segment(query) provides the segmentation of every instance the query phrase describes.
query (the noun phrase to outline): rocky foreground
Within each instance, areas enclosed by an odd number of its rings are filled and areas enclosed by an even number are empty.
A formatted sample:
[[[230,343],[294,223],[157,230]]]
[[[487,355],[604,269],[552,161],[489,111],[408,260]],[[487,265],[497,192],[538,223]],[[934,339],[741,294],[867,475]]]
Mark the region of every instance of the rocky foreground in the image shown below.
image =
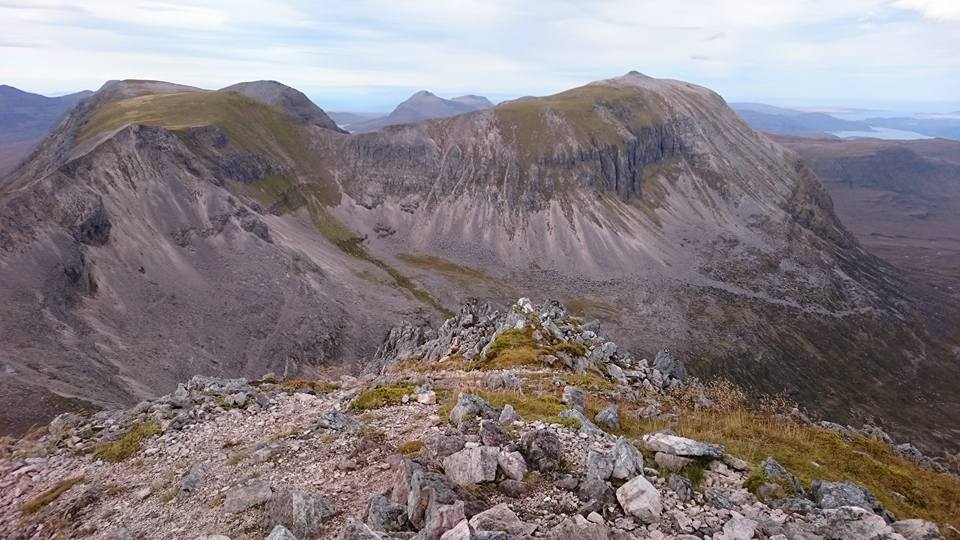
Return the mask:
[[[231,538],[307,539],[311,538],[460,540],[542,538],[565,539],[935,539],[959,533],[950,523],[936,523],[892,514],[867,487],[855,482],[818,480],[807,485],[771,457],[752,464],[720,446],[682,437],[667,429],[643,432],[635,428],[641,419],[679,420],[667,405],[678,395],[690,396],[697,410],[722,409],[721,397],[687,376],[682,364],[664,350],[653,363],[633,358],[603,337],[598,326],[569,316],[557,303],[534,306],[523,299],[504,313],[470,303],[437,330],[402,325],[393,330],[365,375],[281,382],[269,375],[257,380],[194,378],[173,393],[126,410],[104,411],[88,416],[63,414],[42,431],[6,445],[7,455],[0,460],[0,532],[3,538]],[[928,468],[943,466],[906,444],[896,450]],[[866,436],[862,431],[826,423],[814,429],[837,431],[837,440]],[[782,422],[810,423],[795,409]],[[883,439],[874,427],[867,435]]]

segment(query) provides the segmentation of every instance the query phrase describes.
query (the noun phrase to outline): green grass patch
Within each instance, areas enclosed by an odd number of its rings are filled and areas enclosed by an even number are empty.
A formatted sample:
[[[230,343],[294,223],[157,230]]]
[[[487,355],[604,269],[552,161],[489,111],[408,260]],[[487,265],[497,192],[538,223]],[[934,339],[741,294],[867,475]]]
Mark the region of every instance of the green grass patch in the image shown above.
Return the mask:
[[[78,140],[82,141],[130,124],[139,124],[159,127],[174,131],[187,146],[193,145],[191,129],[214,125],[227,137],[229,149],[265,156],[284,170],[283,174],[271,173],[251,183],[230,182],[228,186],[234,193],[255,199],[274,212],[292,211],[305,205],[308,197],[329,206],[338,205],[341,197],[339,188],[318,154],[308,146],[306,133],[283,111],[240,94],[229,92],[189,91],[169,94],[139,96],[105,104],[91,116],[78,135]]]
[[[417,268],[438,274],[455,284],[462,287],[468,287],[479,284],[488,283],[498,283],[489,276],[480,271],[457,264],[443,258],[430,255],[406,253],[399,253],[395,257],[402,262]]]
[[[108,462],[119,462],[124,460],[136,453],[139,449],[143,441],[162,432],[159,423],[155,421],[146,421],[138,424],[129,429],[122,437],[116,440],[99,445],[94,451],[92,456],[95,461],[101,459]]]
[[[585,355],[587,351],[586,347],[581,344],[569,342],[560,342],[550,347],[550,350],[556,353],[562,353],[576,357],[581,357]]]
[[[494,111],[500,130],[509,138],[515,138],[518,145],[524,171],[530,163],[553,156],[565,147],[556,142],[568,137],[580,144],[611,145],[623,146],[624,142],[622,130],[637,131],[655,126],[664,115],[663,99],[655,94],[636,87],[620,87],[596,85],[588,85],[538,99],[509,102],[497,106]],[[550,118],[558,118],[564,121],[560,128]],[[598,113],[601,107],[607,114]]]
[[[507,369],[524,366],[543,366],[539,358],[543,351],[533,338],[532,329],[528,328],[521,329],[509,329],[499,334],[492,343],[487,357],[477,362],[475,368],[492,370],[499,369]]]
[[[704,479],[706,470],[708,466],[708,462],[704,460],[694,459],[693,461],[685,466],[681,470],[681,474],[690,480],[694,487],[699,487]]]
[[[77,476],[60,481],[55,485],[38,496],[25,503],[21,506],[21,511],[27,515],[36,513],[58,499],[64,493],[77,484],[87,482],[83,476]]]
[[[397,449],[398,452],[405,455],[410,455],[419,453],[422,449],[424,445],[423,440],[409,440],[411,441],[406,441],[400,444]]]
[[[556,396],[548,394],[521,393],[516,391],[501,391],[481,389],[477,389],[470,392],[481,397],[494,406],[499,408],[509,403],[521,417],[528,421],[535,420],[545,420],[549,418],[558,417],[561,412],[567,408]]]
[[[441,305],[437,299],[391,265],[369,253],[363,244],[364,238],[356,235],[328,212],[324,206],[311,201],[308,205],[312,221],[324,237],[346,254],[369,263],[375,266],[387,274],[398,288],[404,289],[420,302],[434,309],[445,318],[451,318],[453,313]]]
[[[566,375],[562,378],[567,384],[589,390],[596,391],[611,390],[616,388],[616,384],[597,373],[591,372],[587,372],[582,374],[572,374]]]
[[[338,384],[330,382],[323,382],[307,379],[289,379],[291,380],[286,380],[281,383],[281,389],[288,391],[295,391],[301,388],[306,387],[318,394],[332,392],[337,390],[341,387]]]
[[[885,444],[861,436],[848,443],[835,433],[815,427],[805,427],[764,413],[741,409],[684,411],[673,422],[635,421],[629,429],[641,433],[669,427],[682,436],[701,441],[723,445],[729,453],[755,464],[770,455],[808,486],[816,479],[859,482],[867,486],[882,503],[900,519],[919,518],[960,527],[960,478],[930,471],[898,456]],[[748,480],[748,488],[756,489],[767,480],[754,473]]]
[[[562,425],[570,429],[579,430],[582,426],[581,422],[577,418],[556,416],[551,416],[543,420],[544,422],[552,424],[557,424]]]
[[[413,386],[387,385],[368,390],[360,394],[353,402],[352,407],[358,410],[371,410],[393,405],[398,405],[402,403],[402,396],[412,394],[413,390]]]

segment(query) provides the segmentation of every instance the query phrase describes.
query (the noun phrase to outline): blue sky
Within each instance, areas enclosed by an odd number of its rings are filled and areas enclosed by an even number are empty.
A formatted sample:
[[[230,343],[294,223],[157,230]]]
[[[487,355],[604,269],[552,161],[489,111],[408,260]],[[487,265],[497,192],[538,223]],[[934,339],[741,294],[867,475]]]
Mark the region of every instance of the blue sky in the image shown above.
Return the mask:
[[[343,0],[334,2],[230,0],[216,1],[0,0],[0,82],[47,94],[97,87],[107,79],[140,78],[167,80],[214,89],[242,80],[275,79],[301,89],[329,110],[387,110],[416,90],[429,89],[445,97],[476,92],[497,100],[527,95],[544,95],[634,69],[653,76],[683,79],[713,88],[732,101],[757,101],[796,106],[896,107],[931,110],[960,108],[960,0],[525,0]]]

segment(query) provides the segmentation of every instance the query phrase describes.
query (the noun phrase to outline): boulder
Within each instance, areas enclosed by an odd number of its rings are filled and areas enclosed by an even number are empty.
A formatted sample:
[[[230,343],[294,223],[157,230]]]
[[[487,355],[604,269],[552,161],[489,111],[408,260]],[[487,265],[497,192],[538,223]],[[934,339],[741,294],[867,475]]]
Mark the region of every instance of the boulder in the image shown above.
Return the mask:
[[[773,499],[765,502],[770,508],[779,508],[785,512],[804,515],[814,513],[817,505],[808,499],[801,497],[787,497],[779,499]]]
[[[425,540],[439,540],[443,534],[457,526],[460,522],[465,520],[464,505],[462,501],[457,501],[452,504],[432,504],[427,510],[425,517],[425,522],[419,536]]]
[[[464,435],[460,431],[453,428],[449,428],[445,432],[441,433],[437,432],[431,433],[424,439],[424,445],[421,453],[421,457],[426,460],[431,461],[441,460],[463,449],[466,441]]]
[[[499,422],[502,424],[506,424],[517,421],[521,421],[521,417],[517,414],[512,405],[506,403],[503,408],[499,417]]]
[[[481,446],[473,448],[466,448],[443,459],[443,468],[446,475],[453,482],[460,485],[470,485],[495,481],[500,451],[499,448],[488,446]]]
[[[670,351],[666,349],[662,349],[657,353],[653,363],[653,367],[665,375],[682,382],[687,380],[687,372],[683,363],[674,357]]]
[[[564,386],[561,402],[582,413],[586,411],[585,402],[585,395],[582,389],[575,386]]]
[[[195,463],[190,468],[186,474],[181,478],[180,487],[180,493],[188,493],[196,489],[204,477],[206,469],[204,463]]]
[[[662,512],[662,506],[660,494],[654,486],[641,475],[634,478],[621,486],[616,492],[616,497],[625,513],[647,523],[657,520]]]
[[[520,441],[521,452],[526,459],[528,465],[534,469],[542,472],[558,470],[563,462],[562,448],[559,438],[551,429],[538,429],[524,434]]]
[[[684,457],[702,457],[712,459],[721,459],[725,453],[723,447],[718,445],[699,442],[694,440],[666,433],[657,432],[644,435],[642,439],[644,447],[651,451],[671,454]]]
[[[401,530],[407,525],[407,515],[406,506],[401,504],[396,503],[381,495],[375,495],[370,501],[368,505],[366,522],[373,530],[393,532]]]
[[[505,479],[499,483],[498,487],[501,492],[508,497],[516,499],[525,497],[531,491],[531,487],[523,481],[509,479]]]
[[[612,529],[605,524],[593,523],[580,514],[576,514],[572,516],[567,516],[558,524],[548,531],[547,536],[550,540],[632,540],[638,538],[625,531],[617,529]]]
[[[936,524],[931,522],[919,519],[908,519],[894,522],[890,526],[894,532],[903,536],[905,540],[944,540]]]
[[[595,421],[597,425],[608,430],[620,430],[620,413],[619,408],[616,404],[611,404],[599,412],[595,417]]]
[[[519,536],[525,533],[528,528],[510,508],[505,503],[501,503],[487,510],[477,514],[469,519],[469,524],[475,531],[501,531],[506,533],[511,536]]]
[[[269,502],[268,507],[268,512],[271,523],[285,525],[296,537],[313,537],[319,532],[324,521],[338,513],[333,504],[317,494],[302,490],[290,488],[279,490]]]
[[[863,508],[851,506],[840,506],[842,507],[824,510],[822,519],[817,523],[817,533],[829,540],[846,540],[850,539],[867,540],[880,539],[892,531],[883,518]]]
[[[486,381],[486,387],[493,389],[504,389],[519,390],[521,385],[521,381],[515,374],[507,372],[496,372],[489,375]]]
[[[436,404],[437,400],[437,395],[435,391],[427,391],[416,395],[416,401],[421,404],[428,405],[432,405]]]
[[[581,501],[588,503],[594,503],[589,507],[598,509],[608,505],[613,504],[616,500],[616,495],[611,485],[606,481],[602,479],[594,477],[589,477],[579,484],[579,488],[577,494]]]
[[[620,367],[615,364],[610,363],[606,365],[607,374],[618,384],[622,386],[628,386],[629,382],[624,372]]]
[[[591,449],[588,453],[586,462],[587,466],[587,470],[586,477],[589,479],[593,478],[603,480],[608,480],[612,475],[614,467],[614,458],[611,452],[601,450]]]
[[[265,503],[271,499],[273,495],[272,488],[265,482],[259,480],[248,485],[234,488],[227,491],[224,499],[223,510],[228,514],[233,514],[242,512],[252,507]]]
[[[671,474],[668,481],[668,485],[677,495],[681,501],[688,501],[693,498],[694,490],[692,482],[685,477],[677,474]]]
[[[725,523],[723,527],[723,540],[752,540],[759,524],[754,520],[739,516],[735,516]]]
[[[81,416],[75,413],[67,412],[57,416],[48,424],[47,428],[50,435],[56,438],[61,438],[71,433],[83,420]]]
[[[506,478],[519,481],[524,479],[528,471],[526,463],[521,453],[517,452],[507,452],[501,451],[498,456],[498,465]]]
[[[427,470],[422,467],[413,464],[405,469],[411,472],[408,479],[396,482],[390,498],[396,502],[399,494],[405,492],[406,496],[407,517],[414,528],[419,529],[424,527],[427,516],[431,508],[439,504],[446,505],[455,504],[458,500],[462,503],[467,515],[472,515],[486,508],[484,504],[464,489],[451,481],[448,477],[442,474]]]
[[[293,535],[287,528],[279,524],[274,527],[270,533],[266,538],[266,540],[297,540],[296,536]]]
[[[666,470],[672,472],[678,472],[688,465],[694,462],[694,459],[682,457],[667,453],[661,452],[657,452],[654,457],[654,461],[661,467]]]
[[[359,425],[358,421],[351,416],[343,412],[335,410],[324,414],[318,419],[317,424],[319,428],[337,431],[354,431]]]
[[[467,519],[462,519],[456,526],[442,534],[439,540],[473,540],[475,537]]]
[[[846,506],[862,508],[875,513],[882,512],[882,506],[868,489],[862,485],[851,482],[834,482],[823,480],[815,480],[812,485],[812,498],[820,508],[831,509]]]
[[[457,403],[451,411],[449,415],[449,419],[454,425],[458,425],[463,421],[475,418],[498,419],[499,413],[483,399],[475,395],[465,393],[461,393],[458,397]]]
[[[626,480],[634,477],[642,472],[644,464],[642,454],[631,441],[621,436],[616,442],[612,452],[614,461],[614,465],[611,477],[618,480]]]
[[[480,424],[480,438],[484,445],[495,447],[505,446],[512,443],[511,436],[504,431],[497,422],[489,420],[483,420]]]
[[[353,517],[348,517],[345,522],[344,526],[341,531],[339,540],[381,540],[382,537],[376,533],[359,520]]]
[[[758,469],[768,483],[772,483],[783,490],[788,497],[795,496],[805,497],[805,491],[799,479],[788,471],[772,457],[767,457],[758,467]]]

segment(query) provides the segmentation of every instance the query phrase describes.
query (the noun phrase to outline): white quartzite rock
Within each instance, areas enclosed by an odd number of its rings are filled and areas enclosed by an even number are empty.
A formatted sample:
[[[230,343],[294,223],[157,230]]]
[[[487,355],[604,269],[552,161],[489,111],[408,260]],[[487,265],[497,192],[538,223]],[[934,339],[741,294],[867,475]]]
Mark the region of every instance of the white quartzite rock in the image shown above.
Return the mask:
[[[634,478],[623,485],[616,492],[616,497],[625,513],[642,521],[649,523],[657,520],[662,513],[662,506],[660,494],[654,486],[641,475]]]

